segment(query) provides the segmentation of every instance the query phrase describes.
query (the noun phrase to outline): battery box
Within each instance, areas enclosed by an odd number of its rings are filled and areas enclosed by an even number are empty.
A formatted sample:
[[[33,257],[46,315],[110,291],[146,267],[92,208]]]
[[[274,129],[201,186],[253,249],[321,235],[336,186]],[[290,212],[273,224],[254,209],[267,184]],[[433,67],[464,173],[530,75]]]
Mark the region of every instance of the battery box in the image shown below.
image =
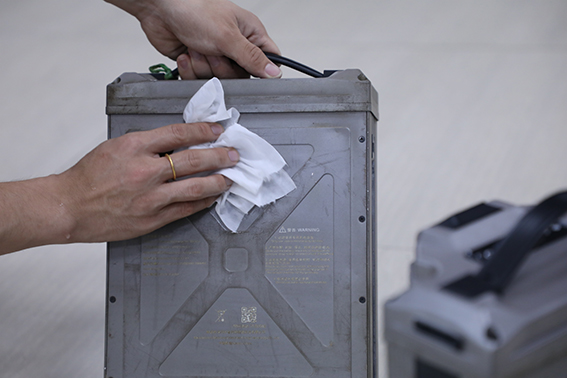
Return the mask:
[[[375,377],[377,372],[375,311],[376,279],[376,209],[375,164],[376,157],[377,92],[360,70],[343,70],[328,77],[272,80],[248,79],[222,80],[227,107],[234,107],[242,114],[239,123],[271,143],[287,162],[286,169],[298,188],[274,203],[251,211],[242,222],[238,234],[224,230],[207,209],[142,237],[108,244],[105,374],[109,378],[217,377],[346,378]],[[158,80],[150,74],[125,73],[108,86],[107,108],[109,139],[182,121],[183,108],[205,81]]]

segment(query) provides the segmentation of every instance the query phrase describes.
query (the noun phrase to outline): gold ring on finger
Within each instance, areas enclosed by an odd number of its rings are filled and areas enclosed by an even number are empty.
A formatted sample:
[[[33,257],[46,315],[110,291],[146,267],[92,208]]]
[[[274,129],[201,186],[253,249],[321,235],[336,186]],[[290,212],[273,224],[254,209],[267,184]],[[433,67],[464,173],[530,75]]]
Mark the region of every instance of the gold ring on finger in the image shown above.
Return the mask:
[[[173,176],[172,180],[175,181],[177,177],[176,172],[173,161],[170,155],[166,153],[165,156],[169,161],[173,175]]]

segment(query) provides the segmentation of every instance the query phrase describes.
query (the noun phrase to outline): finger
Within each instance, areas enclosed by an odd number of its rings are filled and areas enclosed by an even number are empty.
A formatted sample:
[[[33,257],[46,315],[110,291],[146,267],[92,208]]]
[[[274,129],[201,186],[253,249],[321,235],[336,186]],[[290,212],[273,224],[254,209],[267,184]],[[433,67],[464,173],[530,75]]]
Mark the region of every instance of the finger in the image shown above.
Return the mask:
[[[237,63],[229,59],[234,70],[236,72],[237,78],[250,78],[250,73],[248,72],[237,64]]]
[[[263,51],[272,53],[278,55],[282,55],[280,50],[277,45],[268,35],[264,29],[264,34],[260,33],[260,34],[253,30],[247,35],[243,33],[251,43],[259,47]]]
[[[212,70],[212,75],[219,78],[249,78],[250,74],[245,70],[226,57],[209,56],[205,56],[206,60],[209,65],[209,69],[200,71],[200,74],[210,75],[209,74]],[[193,68],[191,58],[186,54],[182,54],[177,59],[177,63],[180,77],[184,80],[206,79],[210,77],[199,77]]]
[[[252,75],[263,78],[278,78],[282,76],[282,72],[279,67],[268,59],[260,48],[252,43],[243,36],[239,36],[231,47],[227,55],[233,59],[243,68]]]
[[[217,41],[217,46],[223,54],[232,59],[239,65],[252,75],[263,78],[277,78],[281,77],[282,73],[278,66],[271,62],[265,55],[262,50],[274,53],[279,55],[280,52],[276,44],[272,41],[260,19],[252,13],[235,5],[231,8],[236,18],[236,26],[238,31],[234,30]]]
[[[189,55],[193,71],[197,78],[204,79],[208,79],[213,77],[213,71],[210,65],[205,56],[195,51],[189,51]]]
[[[183,147],[191,146],[213,141],[217,139],[219,135],[223,132],[222,126],[215,123],[193,123],[173,124],[165,126],[152,130],[143,132],[140,138],[142,138],[142,145],[146,145],[149,152],[156,154],[177,149]]]
[[[173,203],[162,209],[162,211],[160,215],[162,220],[160,223],[164,225],[180,219],[194,214],[205,209],[210,207],[216,200],[219,196],[211,197],[199,200],[186,202],[179,202]]]
[[[229,59],[225,57],[220,56],[206,56],[207,61],[208,61],[211,68],[215,77],[220,78],[249,78],[250,74],[245,70],[233,62]]]
[[[189,55],[185,54],[180,54],[177,59],[177,64],[180,78],[184,80],[194,80],[198,78],[193,70],[191,62]]]
[[[229,189],[233,182],[219,174],[215,174],[204,177],[194,177],[183,180],[173,182],[160,186],[160,189],[168,200],[165,205],[168,205],[174,203],[195,201],[213,197],[217,197]]]
[[[162,177],[163,181],[170,180],[173,176],[173,169],[177,177],[182,177],[202,172],[211,171],[235,166],[239,159],[239,154],[235,149],[229,148],[208,148],[206,149],[191,149],[183,151],[170,155],[171,163],[167,157],[160,158],[162,167]]]

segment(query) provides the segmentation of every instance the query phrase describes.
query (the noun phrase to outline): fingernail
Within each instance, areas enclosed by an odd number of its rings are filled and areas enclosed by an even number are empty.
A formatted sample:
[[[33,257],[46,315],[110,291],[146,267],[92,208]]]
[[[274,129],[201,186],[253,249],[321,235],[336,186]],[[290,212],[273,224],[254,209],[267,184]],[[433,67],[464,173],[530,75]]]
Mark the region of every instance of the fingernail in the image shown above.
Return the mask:
[[[224,130],[223,127],[218,124],[212,124],[211,127],[211,131],[216,135],[218,135],[222,134]]]
[[[228,178],[224,176],[223,176],[225,180],[227,187],[230,187],[233,183],[233,181]]]
[[[183,54],[179,56],[177,60],[179,66],[183,69],[187,69],[188,67],[188,56],[185,54]]]
[[[228,153],[229,159],[233,162],[238,162],[239,158],[239,155],[237,151],[233,149],[232,149],[228,151]]]
[[[276,65],[272,63],[269,63],[265,68],[265,72],[267,76],[273,78],[277,78],[281,77],[282,73],[279,67]]]

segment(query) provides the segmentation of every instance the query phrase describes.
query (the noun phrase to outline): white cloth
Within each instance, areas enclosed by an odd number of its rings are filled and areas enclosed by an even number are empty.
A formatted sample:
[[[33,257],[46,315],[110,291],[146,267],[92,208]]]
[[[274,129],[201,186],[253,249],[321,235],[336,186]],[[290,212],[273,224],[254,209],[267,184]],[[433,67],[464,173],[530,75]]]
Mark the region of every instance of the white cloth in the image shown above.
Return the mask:
[[[201,122],[218,122],[226,129],[215,142],[197,146],[191,148],[233,147],[239,152],[240,159],[236,166],[216,171],[233,181],[233,185],[217,202],[215,210],[223,225],[231,231],[236,232],[245,215],[255,206],[264,206],[286,195],[297,187],[284,169],[286,162],[274,147],[259,136],[237,123],[240,115],[235,108],[226,109],[222,85],[217,78],[213,78],[203,85],[191,99],[184,110],[183,117],[186,123]]]

